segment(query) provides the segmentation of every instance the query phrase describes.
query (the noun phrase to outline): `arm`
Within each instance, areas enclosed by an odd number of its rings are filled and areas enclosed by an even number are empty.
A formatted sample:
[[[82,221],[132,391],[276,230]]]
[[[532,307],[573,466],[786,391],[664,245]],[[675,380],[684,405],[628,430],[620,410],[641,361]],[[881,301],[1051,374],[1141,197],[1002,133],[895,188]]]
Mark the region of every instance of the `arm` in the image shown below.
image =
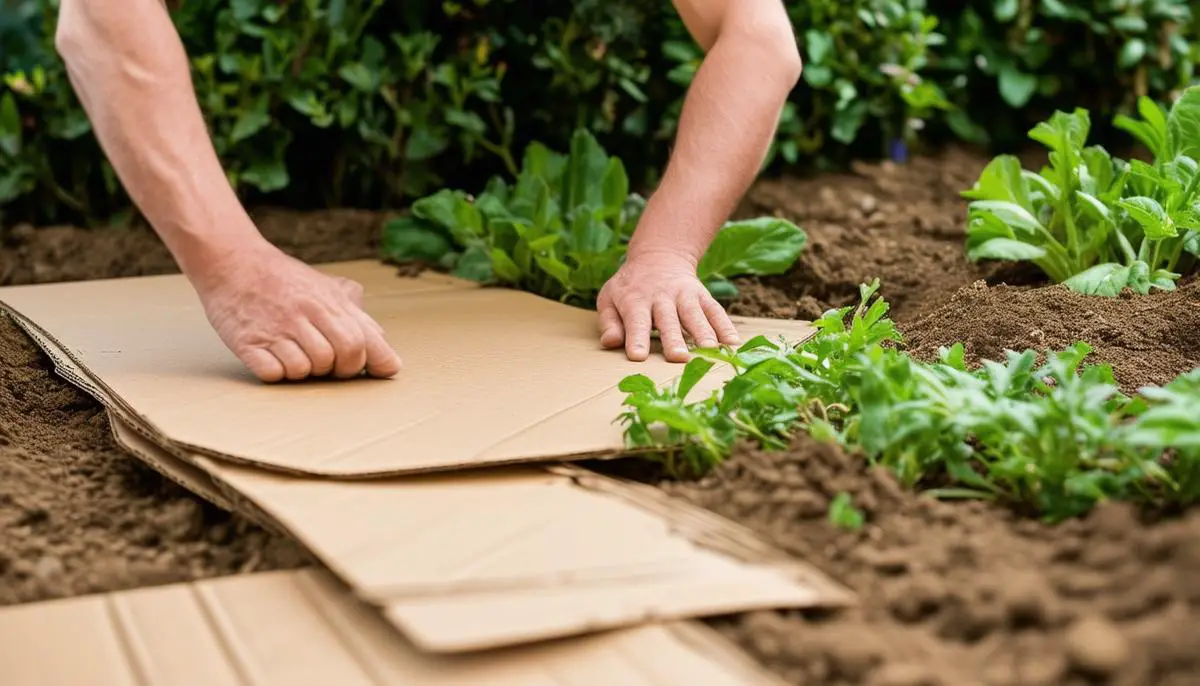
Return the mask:
[[[262,381],[298,380],[311,376],[353,377],[364,371],[375,376],[391,376],[399,371],[400,360],[386,342],[381,328],[361,310],[361,286],[325,275],[271,246],[257,230],[224,174],[197,103],[184,47],[161,0],[61,0],[56,45],[66,64],[69,78],[90,120],[100,144],[129,195],[159,235],[199,295],[207,317],[222,341]]]
[[[628,358],[641,361],[648,356],[651,329],[657,327],[667,360],[682,362],[689,358],[682,332],[686,331],[701,347],[738,343],[738,334],[730,319],[697,278],[696,269],[708,247],[758,173],[775,133],[781,110],[801,74],[801,62],[793,30],[781,0],[673,0],[687,28],[707,53],[685,98],[674,149],[661,183],[649,200],[629,246],[626,262],[601,292],[597,302],[602,345],[612,348],[624,344]]]
[[[693,38],[706,50],[706,56],[685,98],[673,153],[658,189],[649,200],[641,223],[630,244],[630,255],[684,246],[689,257],[697,264],[722,224],[726,221],[758,173],[775,134],[781,109],[800,76],[802,66],[792,27],[780,0],[673,0]]]
[[[118,3],[101,0],[62,0],[55,46],[65,61],[69,78],[91,122],[98,140],[129,195],[154,228],[189,278],[208,280],[207,268],[226,254],[264,241],[234,193],[219,162],[198,106],[183,45],[161,0],[128,0]]]

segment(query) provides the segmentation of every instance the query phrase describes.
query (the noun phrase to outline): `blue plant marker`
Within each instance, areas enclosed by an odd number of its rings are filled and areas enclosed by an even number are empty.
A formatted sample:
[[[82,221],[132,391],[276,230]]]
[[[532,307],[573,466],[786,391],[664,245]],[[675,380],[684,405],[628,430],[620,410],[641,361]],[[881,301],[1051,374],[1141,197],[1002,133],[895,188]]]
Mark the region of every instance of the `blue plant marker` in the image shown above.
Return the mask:
[[[907,144],[901,139],[897,138],[892,140],[890,146],[890,155],[892,160],[902,164],[907,163],[909,150]]]

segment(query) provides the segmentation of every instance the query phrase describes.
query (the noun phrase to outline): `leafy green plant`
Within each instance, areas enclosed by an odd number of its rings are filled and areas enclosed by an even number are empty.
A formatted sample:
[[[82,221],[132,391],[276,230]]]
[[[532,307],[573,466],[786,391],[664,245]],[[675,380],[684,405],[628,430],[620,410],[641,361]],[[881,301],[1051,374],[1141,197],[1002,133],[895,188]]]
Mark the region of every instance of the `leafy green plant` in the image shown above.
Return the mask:
[[[1200,422],[1193,409],[1200,398],[1200,369],[1163,388],[1145,388],[1134,399],[1121,393],[1107,364],[1084,364],[1091,348],[1082,342],[1060,351],[1009,351],[1002,361],[987,360],[974,370],[966,367],[962,344],[944,348],[938,362],[918,362],[902,350],[884,300],[871,301],[877,283],[862,288],[862,303],[830,312],[816,322],[817,335],[799,344],[756,338],[737,349],[699,350],[678,381],[659,387],[644,375],[629,375],[621,383],[627,409],[619,416],[630,448],[652,453],[679,476],[703,474],[728,457],[738,439],[752,440],[767,449],[785,448],[792,433],[801,429],[821,440],[834,440],[892,470],[905,485],[926,487],[930,495],[945,498],[984,498],[1026,506],[1051,521],[1082,514],[1101,500],[1122,498],[1164,503],[1187,503],[1200,499]],[[730,365],[735,374],[718,389],[698,399],[688,397],[718,361]]]
[[[1171,290],[1184,269],[1193,267],[1200,248],[1200,175],[1196,166],[1200,155],[1200,86],[1189,88],[1166,113],[1148,97],[1139,101],[1140,120],[1120,114],[1115,124],[1133,134],[1153,153],[1154,163],[1116,159],[1100,146],[1085,146],[1090,128],[1088,111],[1058,112],[1030,132],[1030,137],[1048,147],[1050,164],[1038,174],[1023,169],[1015,156],[1003,155],[994,159],[964,196],[970,200],[966,248],[971,260],[994,259],[1032,261],[1052,279],[1082,293],[1113,296],[1128,287],[1144,295],[1152,289]]]
[[[828,512],[828,518],[831,524],[837,527],[852,530],[859,530],[865,522],[864,514],[854,506],[851,495],[846,492],[840,492],[831,500]]]
[[[568,154],[557,153],[537,141],[527,147],[520,172],[512,185],[495,176],[477,197],[460,190],[445,189],[414,202],[410,216],[393,220],[384,229],[383,252],[392,261],[423,260],[452,269],[455,275],[480,282],[511,286],[582,306],[592,306],[599,291],[623,263],[628,244],[645,205],[642,197],[632,193],[622,160],[608,155],[587,129],[576,130]],[[737,293],[728,278],[746,274],[778,274],[790,268],[807,242],[802,229],[782,219],[765,218],[725,224],[698,265],[698,275],[718,297]]]

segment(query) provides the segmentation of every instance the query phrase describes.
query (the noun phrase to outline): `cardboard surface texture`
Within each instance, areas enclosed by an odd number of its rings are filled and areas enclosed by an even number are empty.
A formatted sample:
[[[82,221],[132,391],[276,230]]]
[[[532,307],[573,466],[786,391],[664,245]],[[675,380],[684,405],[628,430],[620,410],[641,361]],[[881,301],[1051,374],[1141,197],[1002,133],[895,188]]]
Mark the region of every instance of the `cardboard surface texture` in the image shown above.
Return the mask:
[[[370,261],[326,265],[320,269],[365,283],[365,308],[384,328],[406,365],[395,379],[276,385],[260,384],[218,339],[182,275],[2,288],[0,302],[53,342],[133,417],[172,447],[285,471],[336,476],[372,476],[611,454],[623,451],[623,429],[615,422],[624,396],[615,386],[629,373],[644,373],[663,384],[678,376],[683,367],[654,356],[642,363],[629,362],[621,351],[600,350],[595,313],[513,290],[480,288],[441,275],[399,279],[390,268]],[[744,318],[738,322],[744,338],[762,333],[802,340],[813,332],[808,323]]]
[[[694,684],[708,686],[783,686],[714,632],[695,623],[658,625],[470,655],[432,656],[415,649],[367,607],[355,600],[323,573],[309,570],[294,572],[272,572],[0,608],[0,683],[13,686],[410,686],[652,686],[663,684]]]
[[[440,276],[403,279],[374,263],[343,263],[322,268],[365,283],[367,307],[400,346],[407,367],[397,379],[267,386],[254,380],[216,338],[181,276],[0,289],[0,301],[55,361],[59,373],[108,406],[115,436],[131,453],[201,496],[297,537],[360,599],[369,603],[421,651],[448,654],[503,647],[655,622],[767,608],[827,606],[854,602],[850,593],[804,563],[790,559],[731,522],[649,488],[566,465],[516,464],[622,451],[619,380],[636,371],[666,383],[683,369],[658,359],[638,364],[597,348],[594,314],[513,291],[486,289]],[[756,320],[743,323],[743,333],[803,338],[812,332],[805,323]]]

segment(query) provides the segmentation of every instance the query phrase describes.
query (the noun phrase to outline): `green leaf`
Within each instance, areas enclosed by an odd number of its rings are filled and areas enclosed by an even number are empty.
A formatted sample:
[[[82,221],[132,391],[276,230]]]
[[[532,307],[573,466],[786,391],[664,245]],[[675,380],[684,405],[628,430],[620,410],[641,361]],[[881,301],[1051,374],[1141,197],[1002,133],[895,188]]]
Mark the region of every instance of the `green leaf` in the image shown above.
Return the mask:
[[[984,169],[972,188],[959,194],[964,198],[970,200],[1000,200],[1012,202],[1024,208],[1032,210],[1028,187],[1018,157],[1011,155],[1000,155],[993,159]]]
[[[1068,288],[1087,295],[1096,295],[1110,297],[1117,297],[1129,284],[1131,270],[1130,267],[1115,263],[1106,263],[1097,265],[1075,275],[1063,282]]]
[[[828,512],[828,516],[830,523],[839,528],[854,530],[860,529],[865,523],[864,514],[853,505],[850,493],[840,492],[831,500]]]
[[[680,379],[676,392],[677,397],[685,398],[691,391],[703,378],[716,363],[711,360],[699,357],[693,357],[686,365]]]
[[[22,147],[22,125],[15,99],[11,92],[6,92],[0,100],[0,150],[9,156],[14,158],[18,156]]]
[[[604,205],[609,216],[618,215],[622,210],[629,195],[629,180],[622,162],[618,157],[612,157],[609,161],[604,175],[603,188]]]
[[[1105,204],[1093,195],[1080,191],[1076,191],[1076,197],[1081,201],[1081,205],[1087,214],[1093,218],[1109,224],[1112,220],[1111,212]]]
[[[1041,247],[1013,239],[1000,237],[988,240],[970,249],[967,254],[972,261],[987,259],[1016,261],[1041,259],[1046,256],[1046,250]]]
[[[462,191],[450,189],[443,189],[431,195],[419,199],[412,204],[411,211],[415,217],[427,220],[449,231],[457,223],[456,208],[460,202],[466,202],[466,194]]]
[[[644,374],[635,374],[624,377],[617,386],[621,392],[629,394],[652,394],[657,391],[657,387],[654,381]]]
[[[738,296],[739,292],[736,286],[730,281],[720,278],[710,278],[704,281],[705,286],[714,299],[723,302],[727,302],[734,299]]]
[[[588,130],[580,128],[572,135],[570,156],[567,168],[561,210],[565,215],[579,206],[587,204],[598,204],[602,202],[603,185],[608,165],[608,157],[595,138]]]
[[[231,142],[238,142],[250,137],[270,124],[271,118],[267,110],[267,105],[265,97],[257,108],[242,113],[236,122],[230,135]]]
[[[479,283],[489,282],[493,277],[491,256],[487,248],[481,245],[476,245],[467,249],[458,261],[451,275]]]
[[[1006,64],[1000,68],[998,84],[1001,96],[1010,107],[1020,108],[1026,105],[1037,88],[1038,81],[1036,76],[1022,72],[1010,64]]]
[[[1004,23],[1011,22],[1017,15],[1019,8],[1019,0],[995,0],[993,3],[993,14],[997,21]]]
[[[286,167],[281,159],[276,159],[269,161],[255,163],[240,175],[241,180],[252,185],[264,193],[283,189],[289,184],[290,178]]]
[[[832,137],[839,142],[848,145],[856,139],[857,134],[864,122],[867,112],[867,103],[863,100],[856,100],[845,109],[835,111],[833,124],[831,130]]]
[[[508,282],[512,284],[517,284],[521,281],[522,273],[520,269],[510,256],[502,250],[498,248],[493,248],[490,253],[492,260],[492,266],[494,274],[500,279]]]
[[[1115,117],[1113,122],[1115,127],[1125,131],[1130,134],[1140,142],[1159,160],[1167,158],[1170,154],[1168,147],[1168,127],[1167,116],[1159,105],[1149,97],[1141,96],[1138,101],[1138,109],[1143,119],[1139,120],[1122,114]]]
[[[1029,137],[1056,152],[1071,151],[1082,149],[1086,142],[1090,129],[1090,115],[1088,111],[1082,108],[1076,108],[1073,112],[1069,113],[1061,111],[1055,112],[1048,121],[1041,122],[1030,131]]]
[[[1174,237],[1178,235],[1178,231],[1165,210],[1157,201],[1148,197],[1134,197],[1121,200],[1116,203],[1126,210],[1130,215],[1142,228],[1147,238],[1153,240]]]
[[[803,71],[803,78],[808,84],[814,88],[821,89],[827,87],[833,80],[834,74],[831,68],[825,65],[816,64],[805,67]]]
[[[1195,85],[1186,89],[1170,110],[1167,124],[1170,156],[1186,155],[1195,159],[1200,159],[1200,85]]]
[[[805,34],[805,45],[809,61],[813,65],[817,65],[822,63],[828,55],[832,53],[834,46],[834,38],[828,33],[810,29]]]
[[[1002,201],[981,200],[972,202],[969,206],[969,210],[973,213],[977,212],[991,214],[1011,228],[1018,229],[1028,235],[1033,235],[1047,231],[1045,227],[1025,208],[1012,202]]]
[[[365,93],[374,93],[380,88],[380,74],[361,63],[349,63],[341,67],[338,72],[339,76],[356,89]]]
[[[746,274],[770,275],[786,272],[795,262],[807,242],[807,236],[801,228],[784,219],[768,217],[763,217],[750,220],[727,223],[720,231],[699,263],[697,271],[699,277],[703,282],[711,277],[727,277]]]
[[[427,160],[441,153],[447,149],[450,143],[449,139],[440,135],[429,126],[419,126],[412,130],[406,142],[404,155],[406,160],[415,162]]]
[[[453,248],[445,235],[425,223],[410,217],[398,217],[384,224],[381,246],[384,257],[398,261],[419,260],[436,264]]]
[[[1123,68],[1127,69],[1133,67],[1144,59],[1147,53],[1147,46],[1144,40],[1140,38],[1131,38],[1123,45],[1118,57],[1118,65]]]

